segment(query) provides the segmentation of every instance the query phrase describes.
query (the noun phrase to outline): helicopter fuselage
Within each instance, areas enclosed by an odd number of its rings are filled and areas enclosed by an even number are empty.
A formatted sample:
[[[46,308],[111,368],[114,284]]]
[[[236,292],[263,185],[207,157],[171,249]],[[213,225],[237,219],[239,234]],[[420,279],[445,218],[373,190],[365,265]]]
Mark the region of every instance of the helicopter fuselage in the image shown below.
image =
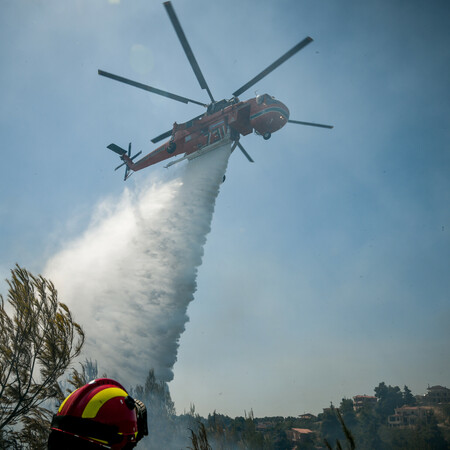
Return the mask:
[[[267,139],[286,124],[289,118],[289,110],[283,103],[266,94],[242,102],[235,98],[212,103],[206,113],[187,122],[179,124],[175,122],[173,126],[171,138],[159,147],[134,163],[126,154],[121,157],[132,171],[137,171],[170,158],[183,154],[187,156],[230,135],[233,140],[238,140],[240,135],[248,135],[253,131]]]

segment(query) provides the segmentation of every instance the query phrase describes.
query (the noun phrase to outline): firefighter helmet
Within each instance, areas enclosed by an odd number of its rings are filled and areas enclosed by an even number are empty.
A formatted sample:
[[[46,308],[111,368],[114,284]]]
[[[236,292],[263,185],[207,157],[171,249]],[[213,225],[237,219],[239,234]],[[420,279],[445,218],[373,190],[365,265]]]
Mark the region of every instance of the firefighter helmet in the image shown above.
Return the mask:
[[[54,416],[51,427],[52,431],[49,440],[49,449],[58,448],[61,441],[74,442],[74,448],[107,448],[115,450],[133,448],[142,437],[148,434],[146,409],[142,402],[133,399],[119,383],[114,380],[106,378],[94,380],[71,393],[63,402]]]

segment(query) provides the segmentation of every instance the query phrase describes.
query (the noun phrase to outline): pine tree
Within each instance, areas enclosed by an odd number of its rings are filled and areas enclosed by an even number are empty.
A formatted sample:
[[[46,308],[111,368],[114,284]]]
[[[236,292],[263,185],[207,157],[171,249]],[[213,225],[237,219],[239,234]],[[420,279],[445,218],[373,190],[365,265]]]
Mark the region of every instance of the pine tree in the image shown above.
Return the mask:
[[[50,413],[42,404],[50,399],[62,399],[63,395],[57,381],[64,373],[73,359],[79,355],[84,342],[84,334],[82,329],[73,319],[69,308],[58,300],[57,292],[52,282],[40,276],[36,277],[26,270],[17,265],[11,272],[11,280],[7,280],[9,288],[7,306],[0,295],[0,445],[12,435],[14,441],[34,441],[49,428],[45,419]]]
[[[405,405],[407,405],[411,406],[416,405],[417,402],[410,389],[405,385],[404,387],[403,396],[403,401]]]

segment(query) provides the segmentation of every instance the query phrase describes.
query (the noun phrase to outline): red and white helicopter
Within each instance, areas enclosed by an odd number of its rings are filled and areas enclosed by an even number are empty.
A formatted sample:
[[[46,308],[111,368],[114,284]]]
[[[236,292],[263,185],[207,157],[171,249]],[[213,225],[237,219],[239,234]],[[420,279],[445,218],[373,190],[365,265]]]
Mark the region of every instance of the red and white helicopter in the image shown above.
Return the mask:
[[[125,165],[125,180],[131,175],[130,171],[137,171],[175,156],[182,155],[182,157],[168,163],[165,168],[186,159],[190,160],[206,153],[221,145],[226,140],[233,142],[232,152],[237,146],[250,162],[254,162],[240,142],[240,135],[244,136],[254,132],[266,140],[270,138],[272,133],[282,128],[287,122],[297,124],[326,128],[333,128],[333,126],[322,124],[289,120],[289,110],[283,103],[268,94],[260,95],[245,101],[239,101],[239,96],[311,42],[313,38],[307,37],[296,45],[248,82],[234,92],[232,99],[215,100],[205,80],[183,31],[170,1],[165,1],[164,5],[186,55],[196,76],[201,88],[206,90],[212,103],[207,104],[168,92],[100,70],[97,74],[183,103],[193,103],[206,107],[206,112],[187,122],[179,124],[175,122],[172,129],[152,139],[153,144],[170,137],[165,143],[136,162],[134,161],[142,152],[131,157],[131,142],[128,147],[128,151],[115,144],[110,144],[107,148],[119,154],[123,162],[115,170]]]

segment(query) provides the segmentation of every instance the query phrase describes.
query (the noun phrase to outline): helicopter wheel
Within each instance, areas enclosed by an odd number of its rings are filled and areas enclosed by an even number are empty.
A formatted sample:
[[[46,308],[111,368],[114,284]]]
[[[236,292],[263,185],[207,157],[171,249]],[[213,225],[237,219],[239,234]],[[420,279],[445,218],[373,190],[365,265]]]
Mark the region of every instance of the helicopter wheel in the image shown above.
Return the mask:
[[[271,133],[269,132],[267,132],[263,134],[263,139],[266,140],[270,139],[271,135]]]

